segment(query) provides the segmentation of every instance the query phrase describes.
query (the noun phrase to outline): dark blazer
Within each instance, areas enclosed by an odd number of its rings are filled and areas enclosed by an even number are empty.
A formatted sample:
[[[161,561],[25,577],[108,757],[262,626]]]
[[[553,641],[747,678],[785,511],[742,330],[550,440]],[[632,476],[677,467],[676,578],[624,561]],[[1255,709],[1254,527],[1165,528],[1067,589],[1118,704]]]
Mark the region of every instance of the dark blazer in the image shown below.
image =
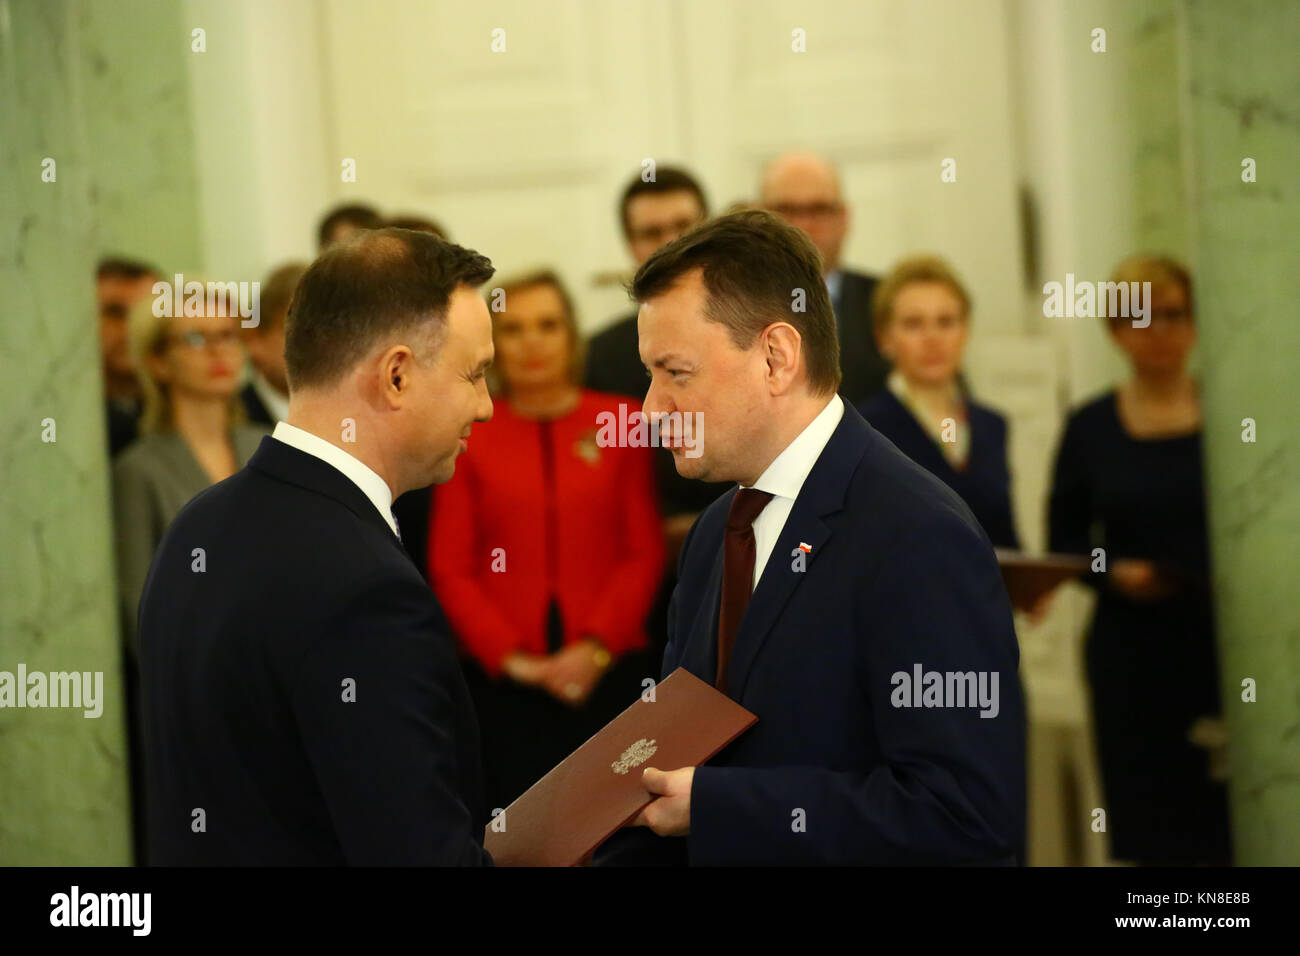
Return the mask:
[[[250,382],[241,389],[239,397],[244,407],[249,422],[261,424],[273,427],[277,423],[267,408],[251,382]]]
[[[591,390],[636,398],[639,402],[645,397],[649,384],[649,378],[640,358],[636,311],[620,318],[592,337],[588,342],[585,373],[585,384]]]
[[[966,400],[970,441],[968,456],[964,467],[958,471],[944,456],[934,440],[893,392],[887,389],[858,407],[866,420],[912,459],[938,477],[959,494],[979,521],[995,547],[1019,550],[1020,544],[1015,528],[1010,493],[1011,480],[1007,460],[1007,424],[1002,415],[987,407]]]
[[[106,417],[110,459],[115,457],[129,446],[138,436],[140,412],[138,408],[123,407],[108,399],[106,403]]]
[[[741,623],[728,673],[731,696],[758,716],[758,723],[694,774],[689,837],[666,840],[638,827],[620,831],[596,858],[601,863],[782,864],[902,864],[1010,863],[1023,842],[1025,803],[1024,711],[1017,678],[1018,651],[1008,599],[989,541],[959,496],[896,449],[846,404],[843,418],[810,473],[785,524]],[[720,497],[696,522],[682,550],[663,673],[682,666],[710,683],[714,681],[723,535],[733,492]],[[998,716],[981,718],[979,707],[894,707],[895,673],[911,675],[916,664],[926,671],[998,674]],[[810,546],[804,571],[795,568],[800,543]]]
[[[876,344],[872,320],[872,300],[878,281],[876,277],[841,268],[839,293],[832,301],[839,331],[842,377],[840,393],[847,403],[856,404],[882,390],[889,371],[889,364],[880,354]]]
[[[375,506],[351,480],[321,460],[267,436],[245,469],[199,494],[179,513],[163,539],[146,582],[138,616],[145,700],[151,859],[162,865],[488,864],[481,837],[485,826],[477,723],[450,637],[443,628],[435,599]],[[202,809],[206,832],[195,832],[197,809]]]

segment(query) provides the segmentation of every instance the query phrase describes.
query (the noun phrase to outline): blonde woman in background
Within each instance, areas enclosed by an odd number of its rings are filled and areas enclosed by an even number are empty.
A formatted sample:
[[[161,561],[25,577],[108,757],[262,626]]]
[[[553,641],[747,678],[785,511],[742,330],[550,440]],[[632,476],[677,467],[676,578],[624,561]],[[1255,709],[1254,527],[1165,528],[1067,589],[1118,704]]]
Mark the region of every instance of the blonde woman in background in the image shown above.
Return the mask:
[[[135,864],[149,863],[145,836],[148,830],[136,629],[136,610],[155,551],[172,519],[189,500],[207,487],[232,475],[249,460],[266,431],[260,426],[247,426],[238,393],[239,375],[245,357],[235,309],[216,305],[200,316],[155,316],[153,294],[136,303],[128,317],[128,345],[141,386],[143,402],[139,437],[114,459],[112,472],[118,589],[124,638],[123,663],[125,708],[127,715]]]
[[[972,401],[960,385],[960,370],[969,333],[971,298],[951,267],[941,257],[925,255],[901,260],[875,289],[872,315],[879,351],[892,365],[884,391],[861,404],[858,409],[870,423],[913,460],[946,483],[963,498],[995,547],[1019,549],[1012,511],[1006,421],[997,411]]]
[[[139,438],[116,458],[112,467],[119,597],[129,649],[134,651],[135,612],[155,550],[169,524],[184,504],[209,485],[229,477],[249,460],[266,429],[245,424],[237,390],[245,354],[240,339],[237,313],[216,303],[201,316],[155,316],[153,294],[134,306],[128,320],[128,344],[141,383],[143,404]]]

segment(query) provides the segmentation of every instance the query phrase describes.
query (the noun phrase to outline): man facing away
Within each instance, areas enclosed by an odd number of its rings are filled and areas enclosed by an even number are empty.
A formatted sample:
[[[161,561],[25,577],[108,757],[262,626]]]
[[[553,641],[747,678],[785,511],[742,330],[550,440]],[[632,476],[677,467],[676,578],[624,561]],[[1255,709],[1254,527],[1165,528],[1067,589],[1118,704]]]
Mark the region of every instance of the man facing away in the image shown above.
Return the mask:
[[[661,248],[638,270],[631,293],[639,303],[639,351],[651,377],[643,414],[658,421],[683,476],[738,483],[702,513],[682,545],[663,674],[683,666],[757,714],[758,722],[704,767],[646,768],[641,782],[657,798],[597,853],[597,863],[784,864],[957,864],[1014,862],[1024,831],[1024,716],[1017,678],[1018,652],[1009,603],[992,546],[958,495],[896,449],[836,394],[840,381],[837,335],[818,253],[806,235],[768,212],[725,215]],[[693,448],[682,441],[689,418]]]
[[[390,504],[406,490],[450,479],[475,421],[488,421],[492,408],[483,378],[493,356],[489,314],[476,289],[494,272],[487,258],[424,233],[386,229],[365,232],[324,252],[299,280],[285,331],[290,410],[242,471],[202,492],[177,516],[158,549],[139,606],[153,862],[168,865],[486,864],[478,727],[452,644],[432,594],[403,550]]]

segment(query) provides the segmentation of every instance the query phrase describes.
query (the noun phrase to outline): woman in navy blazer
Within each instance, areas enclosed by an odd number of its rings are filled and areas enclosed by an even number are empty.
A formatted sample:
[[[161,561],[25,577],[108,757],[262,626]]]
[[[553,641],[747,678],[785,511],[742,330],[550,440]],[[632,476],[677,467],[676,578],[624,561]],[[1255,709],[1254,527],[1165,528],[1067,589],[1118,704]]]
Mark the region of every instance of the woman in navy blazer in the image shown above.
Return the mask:
[[[869,423],[894,443],[898,448],[957,492],[975,515],[994,546],[1019,550],[1019,541],[1012,514],[1005,419],[995,411],[971,401],[959,385],[959,372],[969,327],[970,297],[948,264],[938,257],[924,256],[902,260],[877,288],[872,316],[881,352],[893,365],[884,391],[858,406]]]

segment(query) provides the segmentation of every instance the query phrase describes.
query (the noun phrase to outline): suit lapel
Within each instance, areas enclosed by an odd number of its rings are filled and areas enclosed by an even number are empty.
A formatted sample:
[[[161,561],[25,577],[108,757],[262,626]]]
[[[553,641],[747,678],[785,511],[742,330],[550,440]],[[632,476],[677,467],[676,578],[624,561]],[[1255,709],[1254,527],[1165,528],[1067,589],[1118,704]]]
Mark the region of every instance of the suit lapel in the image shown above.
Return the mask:
[[[716,679],[717,665],[717,636],[720,607],[724,551],[721,537],[715,551],[715,557],[704,591],[704,602],[691,625],[691,638],[687,642],[684,658],[679,663],[712,685]],[[728,510],[734,492],[727,499]],[[725,536],[725,523],[722,530]]]
[[[814,564],[833,533],[833,523],[822,520],[842,510],[850,479],[865,450],[869,427],[856,410],[846,402],[843,417],[807,478],[781,531],[738,630],[727,675],[730,696],[741,701],[746,682],[763,645],[793,594],[813,570]],[[717,572],[718,586],[709,590],[715,597],[715,622],[711,641],[716,662],[716,607],[720,593],[721,563],[719,558]],[[793,553],[802,543],[810,546],[804,555],[804,570],[795,570]]]
[[[349,478],[328,462],[266,435],[249,461],[247,466],[277,479],[332,499],[343,505],[363,521],[382,531],[386,538],[405,556],[409,558],[403,546],[369,497]]]

